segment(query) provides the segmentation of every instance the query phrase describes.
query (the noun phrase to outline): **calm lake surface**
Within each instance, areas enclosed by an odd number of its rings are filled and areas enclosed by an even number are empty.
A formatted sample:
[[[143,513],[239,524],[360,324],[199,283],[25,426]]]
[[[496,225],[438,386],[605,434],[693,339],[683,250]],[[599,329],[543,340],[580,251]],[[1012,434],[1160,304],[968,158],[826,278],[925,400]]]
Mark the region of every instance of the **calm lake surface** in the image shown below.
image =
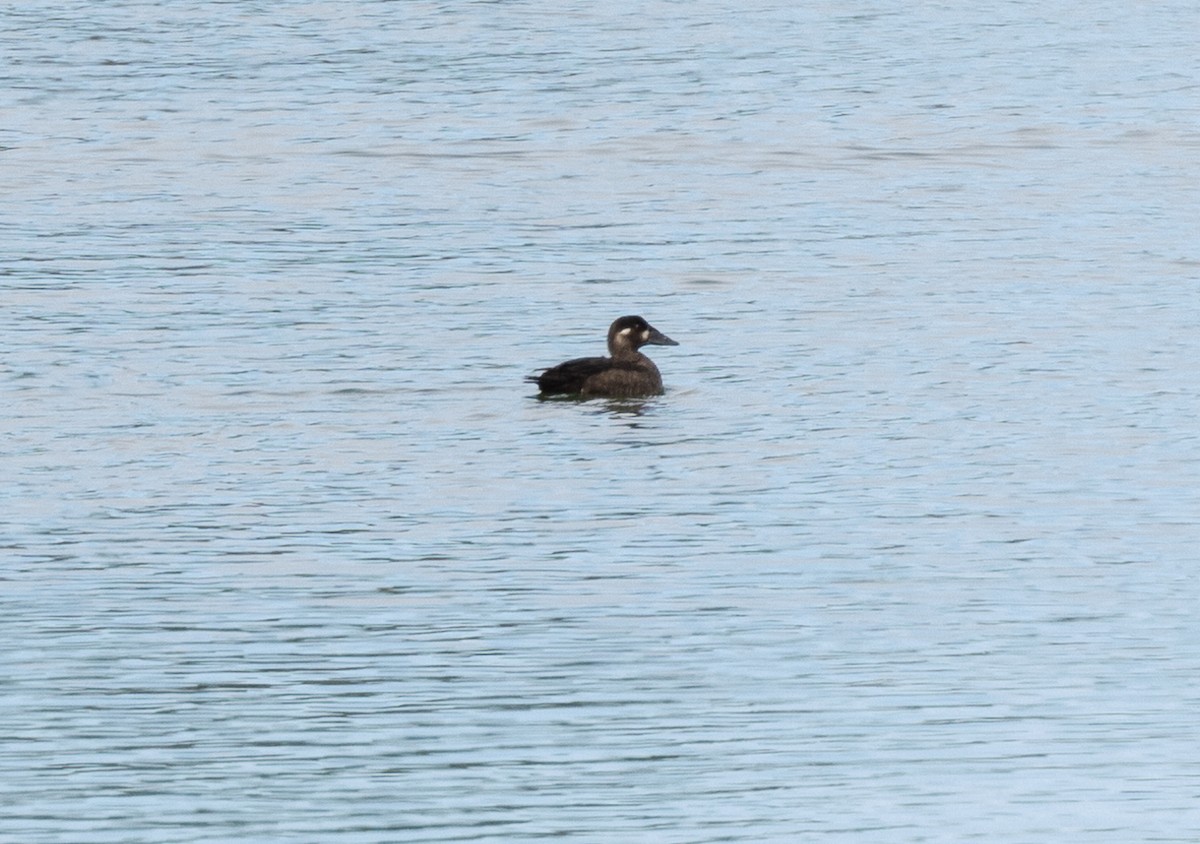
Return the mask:
[[[1196,842],[1200,836],[1200,624],[1196,615],[1200,501],[1200,8],[1194,3],[801,4],[778,2],[162,2],[7,4],[0,29],[0,290],[5,311],[0,529],[0,840],[16,842],[395,842],[560,840],[598,842]],[[682,345],[652,349],[667,395],[642,402],[539,401],[523,376],[567,358],[600,353],[610,320],[639,313]]]

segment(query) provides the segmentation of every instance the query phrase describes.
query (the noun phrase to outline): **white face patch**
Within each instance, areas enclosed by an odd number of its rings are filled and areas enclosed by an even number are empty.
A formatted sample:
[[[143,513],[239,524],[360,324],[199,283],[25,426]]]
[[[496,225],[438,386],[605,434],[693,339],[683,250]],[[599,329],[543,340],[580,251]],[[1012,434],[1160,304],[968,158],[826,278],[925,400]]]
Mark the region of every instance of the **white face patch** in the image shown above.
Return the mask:
[[[632,328],[627,327],[618,332],[618,336],[623,337],[628,337],[632,330]]]
[[[648,329],[643,331],[641,336],[643,341],[649,340],[650,336],[650,332]]]

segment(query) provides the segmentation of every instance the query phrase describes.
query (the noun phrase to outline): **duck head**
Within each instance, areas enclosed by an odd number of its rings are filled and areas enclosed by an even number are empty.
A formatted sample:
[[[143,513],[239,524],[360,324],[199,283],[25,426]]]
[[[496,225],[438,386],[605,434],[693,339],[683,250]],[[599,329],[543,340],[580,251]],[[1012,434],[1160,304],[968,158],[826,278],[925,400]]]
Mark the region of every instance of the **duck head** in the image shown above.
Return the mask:
[[[679,344],[652,326],[642,316],[623,316],[614,321],[610,327],[607,341],[610,354],[615,357],[622,352],[633,352],[645,345],[654,345],[675,346]]]

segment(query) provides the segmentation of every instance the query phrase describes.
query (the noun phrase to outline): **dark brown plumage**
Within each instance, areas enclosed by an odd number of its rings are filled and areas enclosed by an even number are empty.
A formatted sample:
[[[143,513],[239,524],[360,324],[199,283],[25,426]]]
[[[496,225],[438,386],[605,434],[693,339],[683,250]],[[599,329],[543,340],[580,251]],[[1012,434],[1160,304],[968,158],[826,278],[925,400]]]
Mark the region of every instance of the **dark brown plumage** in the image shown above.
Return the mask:
[[[583,397],[635,398],[661,394],[663,390],[661,375],[653,362],[638,350],[642,345],[662,345],[673,346],[679,344],[660,332],[639,316],[623,316],[613,322],[609,329],[607,343],[611,357],[589,357],[570,360],[548,369],[537,376],[531,376],[526,379],[537,384],[542,395],[563,394],[577,394]]]

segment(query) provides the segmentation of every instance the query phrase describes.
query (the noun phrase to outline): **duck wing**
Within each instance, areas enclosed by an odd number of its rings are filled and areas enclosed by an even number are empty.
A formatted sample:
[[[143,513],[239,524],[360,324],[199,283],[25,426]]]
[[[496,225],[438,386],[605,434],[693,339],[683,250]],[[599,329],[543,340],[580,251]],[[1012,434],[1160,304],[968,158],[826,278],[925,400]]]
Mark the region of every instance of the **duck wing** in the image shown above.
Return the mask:
[[[605,371],[613,365],[612,359],[607,357],[589,357],[570,360],[548,369],[537,376],[531,376],[527,380],[537,383],[540,391],[545,394],[568,394],[581,392],[587,379]]]

